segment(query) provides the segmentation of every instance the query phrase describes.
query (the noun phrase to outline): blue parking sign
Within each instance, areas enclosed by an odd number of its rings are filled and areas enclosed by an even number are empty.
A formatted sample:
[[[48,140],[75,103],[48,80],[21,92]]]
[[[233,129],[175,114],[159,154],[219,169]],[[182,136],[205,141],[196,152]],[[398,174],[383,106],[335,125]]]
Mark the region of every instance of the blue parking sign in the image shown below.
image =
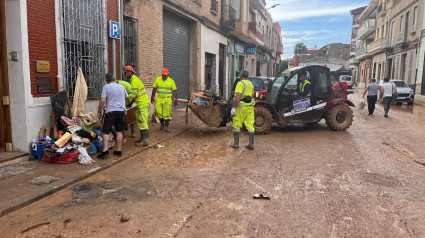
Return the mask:
[[[109,36],[112,38],[119,39],[120,37],[120,24],[121,23],[117,22],[110,20],[110,27]]]

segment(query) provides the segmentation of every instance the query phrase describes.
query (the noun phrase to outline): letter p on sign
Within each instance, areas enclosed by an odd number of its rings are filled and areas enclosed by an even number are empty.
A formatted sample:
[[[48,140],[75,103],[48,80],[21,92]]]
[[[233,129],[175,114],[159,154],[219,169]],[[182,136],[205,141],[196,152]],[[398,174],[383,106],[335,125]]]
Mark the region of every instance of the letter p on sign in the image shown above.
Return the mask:
[[[110,27],[109,36],[112,38],[119,39],[120,37],[120,23],[116,22],[111,20],[110,23]]]

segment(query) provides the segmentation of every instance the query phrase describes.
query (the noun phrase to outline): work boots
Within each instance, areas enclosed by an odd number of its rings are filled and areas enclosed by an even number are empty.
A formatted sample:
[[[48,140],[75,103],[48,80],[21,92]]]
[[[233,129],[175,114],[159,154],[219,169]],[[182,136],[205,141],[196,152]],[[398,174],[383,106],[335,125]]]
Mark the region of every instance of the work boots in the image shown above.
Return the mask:
[[[234,143],[230,145],[232,148],[238,149],[239,147],[239,136],[240,132],[234,132]]]
[[[249,135],[249,144],[244,147],[251,150],[254,150],[254,137],[255,133],[254,132],[250,132],[248,133]]]
[[[132,123],[130,126],[131,133],[130,137],[132,138],[136,138],[135,127],[134,123],[133,125]]]
[[[142,142],[143,138],[143,132],[144,131],[140,130],[140,138],[134,141],[134,143],[138,143]]]
[[[165,120],[165,132],[170,133],[169,125],[169,121],[171,120]]]
[[[149,131],[147,130],[141,130],[142,138],[141,142],[137,143],[136,142],[136,146],[145,146],[149,145]]]
[[[164,119],[159,119],[161,124],[160,126],[160,130],[163,130],[164,128]]]

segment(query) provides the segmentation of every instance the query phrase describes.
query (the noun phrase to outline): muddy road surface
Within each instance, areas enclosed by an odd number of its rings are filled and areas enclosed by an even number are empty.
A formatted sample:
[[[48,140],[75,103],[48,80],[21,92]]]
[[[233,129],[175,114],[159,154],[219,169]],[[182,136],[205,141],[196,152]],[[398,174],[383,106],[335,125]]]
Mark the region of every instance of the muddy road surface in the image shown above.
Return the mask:
[[[228,147],[233,139],[230,125],[223,129],[200,126],[166,141],[161,148],[155,147],[46,198],[0,218],[1,237],[425,237],[425,168],[422,164],[425,160],[424,136],[425,112],[423,105],[418,104],[414,106],[392,106],[388,118],[384,118],[382,105],[378,105],[374,117],[367,117],[367,110],[353,109],[355,117],[353,125],[345,132],[331,132],[322,120],[317,126],[305,127],[273,128],[272,133],[255,137],[255,151],[249,151],[242,146],[238,150]],[[248,136],[245,132],[241,137],[241,145],[248,144]],[[261,194],[271,199],[253,199],[253,194]],[[357,104],[359,97],[357,92],[349,97]]]

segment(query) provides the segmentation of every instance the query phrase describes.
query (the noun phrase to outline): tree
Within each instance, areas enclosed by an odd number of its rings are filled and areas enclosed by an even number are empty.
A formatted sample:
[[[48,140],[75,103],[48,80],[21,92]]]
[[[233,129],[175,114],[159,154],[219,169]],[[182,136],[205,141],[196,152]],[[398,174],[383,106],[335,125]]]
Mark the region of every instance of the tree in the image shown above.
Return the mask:
[[[297,43],[294,48],[294,54],[297,55],[306,53],[307,48],[304,43]]]
[[[282,60],[280,63],[279,68],[279,72],[281,72],[287,69],[288,69],[288,60]]]

